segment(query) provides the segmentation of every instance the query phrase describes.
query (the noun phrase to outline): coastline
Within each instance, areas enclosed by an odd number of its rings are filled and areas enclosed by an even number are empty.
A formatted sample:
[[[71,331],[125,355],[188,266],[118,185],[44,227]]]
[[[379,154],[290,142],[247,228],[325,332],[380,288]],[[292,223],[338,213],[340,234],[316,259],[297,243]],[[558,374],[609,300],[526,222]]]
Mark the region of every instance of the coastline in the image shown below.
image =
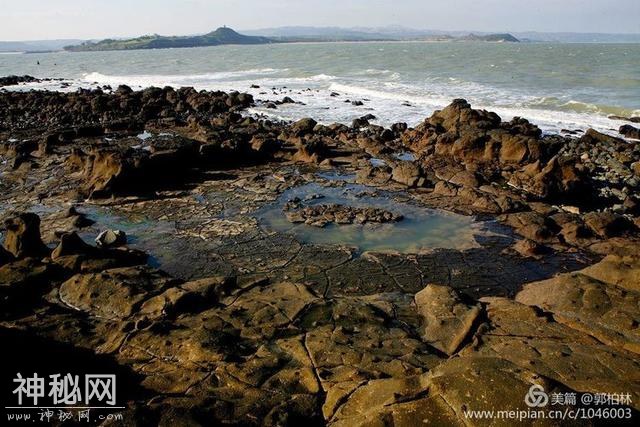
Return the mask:
[[[465,423],[464,408],[484,409],[488,404],[516,411],[533,382],[542,379],[547,390],[593,393],[629,392],[633,399],[625,406],[636,415],[640,401],[637,375],[640,344],[637,334],[640,258],[640,144],[591,130],[579,135],[546,134],[522,117],[506,121],[459,98],[410,127],[400,122],[384,128],[363,115],[349,124],[321,124],[309,117],[291,123],[247,115],[257,102],[251,94],[202,91],[186,88],[147,88],[141,91],[121,86],[73,92],[0,91],[0,205],[6,229],[0,260],[4,336],[17,329],[30,338],[69,345],[69,355],[88,350],[95,357],[108,357],[126,372],[127,381],[135,384],[124,413],[141,422],[143,407],[156,419],[196,419],[205,412],[211,421],[274,425],[282,417],[300,417],[320,424],[361,425],[387,417],[400,420],[420,416],[456,425]],[[342,230],[352,230],[363,246],[383,233],[383,242],[393,240],[400,224],[416,212],[423,215],[412,227],[432,219],[435,225],[419,230],[435,242],[446,242],[452,212],[473,222],[474,245],[463,248],[436,245],[425,250],[366,250],[338,241]],[[335,242],[314,242],[312,233],[297,235],[265,224],[264,209],[270,209],[283,225],[335,232]],[[88,244],[101,230],[124,230],[128,239]],[[279,93],[261,101],[287,105]],[[418,229],[410,227],[404,239],[416,238]]]

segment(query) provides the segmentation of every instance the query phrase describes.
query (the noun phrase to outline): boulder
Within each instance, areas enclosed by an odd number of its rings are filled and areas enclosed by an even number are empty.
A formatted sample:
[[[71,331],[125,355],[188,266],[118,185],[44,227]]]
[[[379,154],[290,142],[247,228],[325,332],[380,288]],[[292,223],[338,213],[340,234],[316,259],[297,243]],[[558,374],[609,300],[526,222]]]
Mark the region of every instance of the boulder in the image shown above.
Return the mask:
[[[456,173],[450,178],[448,180],[449,183],[459,186],[465,186],[475,188],[479,187],[480,183],[475,173],[464,170]]]
[[[446,181],[438,181],[434,187],[433,193],[437,195],[448,197],[453,197],[457,195],[458,191],[456,186]]]
[[[120,267],[124,267],[147,264],[148,255],[142,251],[130,249],[111,248],[97,248],[85,243],[75,232],[62,234],[58,245],[51,254],[51,258],[55,263],[75,272],[91,272]]]
[[[314,128],[318,124],[315,120],[311,118],[304,118],[291,125],[291,130],[295,136],[300,136],[312,133]]]
[[[14,75],[10,75],[5,77],[0,77],[0,87],[17,85],[21,83],[28,83],[40,81],[38,79],[29,75],[18,76]]]
[[[503,163],[514,163],[519,164],[526,160],[528,155],[528,147],[527,140],[513,135],[509,135],[501,138],[500,157],[500,161]]]
[[[359,167],[356,173],[356,182],[362,184],[376,184],[380,185],[389,182],[391,179],[391,168],[385,165],[379,166],[373,166],[369,164],[365,166],[360,168]]]
[[[178,137],[160,137],[150,139],[145,147],[97,146],[85,151],[76,148],[66,162],[73,169],[79,171],[84,183],[82,190],[94,198],[102,198],[117,194],[127,195],[150,191],[169,186],[174,186],[181,183],[184,176],[198,161],[199,152],[203,151],[199,144],[190,139]],[[220,154],[231,157],[229,152],[234,150],[225,147]]]
[[[40,231],[40,220],[39,216],[33,213],[18,213],[5,220],[6,234],[4,244],[5,249],[18,259],[28,257],[46,257],[50,252],[49,248],[42,242]]]
[[[405,185],[409,187],[414,187],[419,186],[424,183],[424,179],[422,176],[422,172],[420,167],[416,163],[408,161],[400,161],[393,166],[392,179],[397,182]]]
[[[517,233],[529,240],[539,243],[548,243],[556,241],[555,232],[558,226],[550,217],[531,211],[519,212],[506,215],[502,218],[505,223],[514,228]]]
[[[95,240],[98,247],[113,247],[125,245],[127,242],[127,236],[125,232],[121,230],[104,230],[97,236]]]
[[[640,139],[640,129],[630,125],[624,125],[619,128],[619,133],[623,135],[628,138],[635,139]]]
[[[586,214],[583,218],[584,222],[589,229],[598,236],[602,238],[607,238],[619,236],[633,229],[634,225],[623,216],[608,212],[593,212]]]
[[[528,164],[518,171],[511,175],[509,182],[511,186],[521,189],[535,196],[540,199],[555,199],[559,198],[585,201],[589,200],[590,189],[589,180],[586,171],[580,163],[571,158],[561,157],[556,156],[543,165],[540,161]]]
[[[369,122],[367,118],[361,117],[362,118],[357,118],[353,120],[351,127],[354,129],[360,129],[369,126]]]
[[[60,258],[77,255],[87,255],[95,253],[96,249],[83,241],[74,231],[70,233],[66,233],[60,236],[60,241],[51,254],[51,259],[55,261]]]
[[[626,141],[619,138],[613,137],[603,133],[599,132],[594,129],[590,128],[585,133],[580,139],[579,142],[583,144],[593,144],[600,143],[611,146],[615,146],[621,144],[626,144]]]
[[[578,246],[582,246],[591,242],[591,240],[594,236],[590,229],[580,222],[576,221],[572,221],[566,223],[562,225],[560,233],[559,233],[565,243],[572,245]]]
[[[513,249],[522,256],[527,257],[539,258],[543,255],[549,252],[548,248],[534,241],[527,239],[522,239],[517,242],[513,245]]]
[[[309,163],[314,163],[318,164],[322,162],[328,154],[328,148],[325,139],[319,136],[313,136],[308,139],[302,139],[296,142],[297,152],[294,154],[293,159],[295,161]]]

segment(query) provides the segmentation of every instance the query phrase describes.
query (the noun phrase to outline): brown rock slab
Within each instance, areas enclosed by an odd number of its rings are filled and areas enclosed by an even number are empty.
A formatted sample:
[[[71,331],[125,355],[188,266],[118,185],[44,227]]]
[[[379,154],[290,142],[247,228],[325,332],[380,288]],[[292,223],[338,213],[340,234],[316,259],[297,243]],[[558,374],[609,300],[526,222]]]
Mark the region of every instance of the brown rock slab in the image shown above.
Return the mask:
[[[603,238],[609,238],[619,236],[629,231],[633,228],[633,224],[622,216],[607,212],[593,212],[585,215],[583,219],[587,227],[597,235]]]
[[[179,314],[197,312],[214,305],[218,303],[224,291],[229,280],[223,277],[213,277],[186,283],[168,289],[159,295],[153,297],[144,302],[140,308],[139,314],[155,318],[163,316],[168,316],[172,317]]]
[[[479,306],[472,306],[462,303],[453,288],[431,284],[415,295],[415,302],[417,310],[423,321],[420,331],[423,340],[443,352],[449,355],[455,354],[458,349],[465,339],[471,332],[475,322],[481,312]]]
[[[486,356],[498,358],[512,363],[520,368],[534,373],[541,378],[545,377],[562,384],[578,392],[601,393],[612,393],[616,390],[623,390],[632,394],[633,406],[638,407],[637,399],[640,395],[640,363],[635,354],[620,348],[606,345],[591,335],[578,328],[570,327],[559,319],[546,315],[538,307],[532,307],[504,298],[484,298],[480,300],[486,304],[488,323],[477,335],[474,346],[468,346],[460,354],[464,357]]]
[[[600,281],[624,289],[635,292],[640,292],[640,258],[628,255],[622,256],[613,254],[607,256],[601,261],[581,271],[581,273]]]
[[[609,345],[629,351],[640,353],[640,333],[637,326],[640,322],[640,315],[638,308],[640,301],[640,293],[603,282],[580,272],[557,276],[551,279],[526,285],[516,298],[517,302],[538,307],[552,313],[555,320],[592,336]],[[623,282],[628,279],[622,276],[623,272],[618,272],[616,279]],[[630,274],[638,273],[631,269]]]
[[[173,280],[168,275],[144,266],[107,270],[100,273],[80,274],[76,275],[62,284],[59,291],[60,300],[69,306],[97,317],[109,319],[120,319],[129,317],[135,313],[143,301],[167,288]]]

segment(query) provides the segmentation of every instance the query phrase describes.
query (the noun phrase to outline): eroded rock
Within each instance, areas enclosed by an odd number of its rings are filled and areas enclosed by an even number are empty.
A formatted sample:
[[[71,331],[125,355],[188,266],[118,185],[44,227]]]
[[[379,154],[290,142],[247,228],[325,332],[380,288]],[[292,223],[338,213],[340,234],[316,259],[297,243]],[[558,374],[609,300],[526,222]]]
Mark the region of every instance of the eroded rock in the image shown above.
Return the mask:
[[[5,227],[7,231],[4,242],[4,248],[16,258],[35,257],[43,257],[49,254],[50,251],[42,241],[40,233],[40,219],[37,214],[29,213],[19,213],[5,220]]]
[[[372,207],[362,208],[348,206],[335,204],[329,205],[317,205],[301,207],[289,204],[285,208],[285,215],[290,222],[297,223],[304,223],[318,227],[323,227],[331,223],[344,225],[349,224],[384,223],[397,222],[403,219],[403,216],[386,210]]]
[[[458,349],[471,332],[481,312],[479,307],[465,304],[461,302],[455,291],[449,287],[430,284],[414,296],[418,312],[422,317],[423,321],[421,329],[421,335],[424,340],[439,350],[449,355],[455,354]]]
[[[122,319],[133,315],[139,308],[143,301],[156,294],[160,293],[174,281],[167,275],[146,267],[128,267],[118,269],[106,270],[100,273],[78,274],[62,284],[59,293],[60,299],[67,305],[90,315],[107,319]]]

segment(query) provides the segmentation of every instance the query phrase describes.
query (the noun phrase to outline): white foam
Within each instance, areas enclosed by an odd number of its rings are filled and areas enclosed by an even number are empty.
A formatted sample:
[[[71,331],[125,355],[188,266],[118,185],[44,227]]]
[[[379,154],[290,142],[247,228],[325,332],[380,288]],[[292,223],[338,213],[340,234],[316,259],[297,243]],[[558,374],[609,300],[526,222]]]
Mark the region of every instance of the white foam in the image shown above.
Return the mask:
[[[62,88],[59,81],[28,84],[23,89],[43,89],[68,91],[83,87],[126,84],[135,88],[172,86],[177,87],[192,86],[197,89],[218,90],[238,90],[252,93],[256,99],[273,100],[287,95],[305,104],[285,104],[274,110],[259,106],[250,111],[283,120],[294,120],[309,116],[323,123],[341,122],[348,124],[355,118],[371,112],[378,117],[376,123],[386,126],[401,121],[414,126],[432,114],[434,110],[443,108],[456,98],[465,98],[475,107],[497,112],[505,121],[517,116],[526,118],[548,132],[558,132],[562,129],[585,130],[590,127],[611,134],[616,134],[620,123],[607,118],[612,112],[595,105],[570,99],[564,94],[534,96],[521,90],[493,88],[480,83],[467,81],[452,77],[424,76],[417,81],[400,81],[400,74],[384,69],[367,69],[354,76],[347,78],[322,73],[311,75],[302,75],[286,68],[256,68],[244,70],[224,71],[189,75],[171,74],[109,75],[96,72],[85,74],[80,80],[71,81],[70,87]],[[366,100],[364,106],[354,106],[344,100]],[[333,97],[329,95],[335,91],[341,96]],[[274,92],[270,91],[272,87],[279,88]],[[640,114],[637,109],[633,114]]]
[[[188,75],[106,75],[96,72],[89,73],[83,76],[83,81],[89,83],[95,83],[111,85],[126,84],[133,86],[145,87],[154,86],[165,86],[167,85],[180,87],[189,86],[208,85],[212,83],[254,76],[258,78],[288,71],[288,69],[281,69],[264,68],[260,69],[255,69]]]
[[[403,102],[407,102],[426,105],[439,106],[450,102],[450,99],[446,98],[430,98],[417,96],[406,93],[395,91],[385,91],[352,85],[338,83],[334,83],[328,88],[332,91],[353,95],[357,95],[370,98],[374,98],[392,100]]]

